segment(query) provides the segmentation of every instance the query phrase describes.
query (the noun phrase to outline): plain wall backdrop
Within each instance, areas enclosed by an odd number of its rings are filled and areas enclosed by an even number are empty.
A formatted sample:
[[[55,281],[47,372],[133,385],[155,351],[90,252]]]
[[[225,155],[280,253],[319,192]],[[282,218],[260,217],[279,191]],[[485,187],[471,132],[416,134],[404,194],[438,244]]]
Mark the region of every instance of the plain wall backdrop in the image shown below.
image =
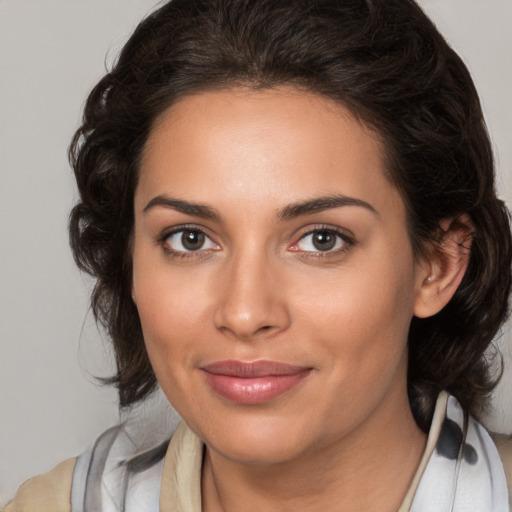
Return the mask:
[[[81,452],[90,441],[104,429],[118,421],[115,390],[96,385],[94,375],[107,376],[112,369],[111,357],[97,333],[87,307],[91,281],[76,271],[67,242],[67,217],[76,197],[72,174],[66,159],[67,146],[78,123],[87,93],[104,72],[104,62],[111,62],[138,21],[159,3],[153,0],[0,0],[0,506],[13,495],[18,485],[32,475],[50,470],[57,462]],[[512,31],[512,2],[507,0],[421,0],[421,4],[465,61],[473,75],[482,100],[490,132],[496,150],[499,188],[503,198],[512,206]],[[507,324],[499,341],[507,369],[494,398],[495,407],[488,419],[488,426],[497,430],[512,432],[512,343]]]

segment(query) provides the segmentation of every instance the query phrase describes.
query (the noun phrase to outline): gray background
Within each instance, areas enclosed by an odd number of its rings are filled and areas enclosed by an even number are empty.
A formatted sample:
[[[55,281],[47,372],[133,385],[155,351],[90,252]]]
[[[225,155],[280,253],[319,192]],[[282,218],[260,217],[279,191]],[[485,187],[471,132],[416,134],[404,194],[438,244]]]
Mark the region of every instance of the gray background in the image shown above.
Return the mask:
[[[78,125],[81,107],[89,90],[104,72],[104,61],[111,62],[137,21],[159,3],[155,0],[0,0],[0,506],[12,495],[19,484],[30,476],[48,470],[61,460],[77,454],[102,430],[118,420],[115,391],[96,385],[93,375],[107,375],[112,367],[111,356],[96,331],[87,305],[91,282],[76,271],[68,246],[66,228],[68,213],[76,197],[72,176],[66,160],[66,149],[73,131]],[[512,2],[508,0],[424,0],[420,2],[469,66],[481,95],[490,131],[496,149],[500,194],[512,205],[512,31]],[[500,343],[509,367],[494,399],[495,408],[488,417],[488,426],[498,430],[512,432],[512,343],[506,325]]]

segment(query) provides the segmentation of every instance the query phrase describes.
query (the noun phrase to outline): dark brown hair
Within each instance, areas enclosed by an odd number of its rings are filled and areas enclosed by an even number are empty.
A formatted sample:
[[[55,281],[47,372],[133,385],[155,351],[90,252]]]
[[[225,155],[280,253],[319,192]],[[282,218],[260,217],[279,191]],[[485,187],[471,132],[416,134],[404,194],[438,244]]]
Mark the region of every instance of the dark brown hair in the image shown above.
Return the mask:
[[[413,0],[172,0],[142,21],[126,44],[114,66],[93,89],[87,101],[82,124],[71,143],[70,156],[81,198],[70,215],[70,241],[78,266],[96,278],[91,305],[98,321],[106,328],[115,350],[118,374],[110,380],[118,386],[121,405],[126,406],[144,398],[157,384],[146,353],[137,310],[131,298],[131,258],[129,246],[133,225],[133,201],[141,152],[155,119],[176,100],[190,93],[237,86],[266,88],[289,84],[338,101],[380,134],[386,147],[389,179],[398,188],[407,207],[410,237],[416,252],[439,236],[440,221],[467,213],[474,228],[469,267],[455,296],[441,312],[430,318],[412,320],[409,339],[409,396],[418,425],[427,430],[438,391],[445,388],[455,395],[465,408],[477,416],[495,384],[485,352],[506,316],[510,281],[511,242],[508,211],[495,195],[493,156],[477,94],[467,68]]]

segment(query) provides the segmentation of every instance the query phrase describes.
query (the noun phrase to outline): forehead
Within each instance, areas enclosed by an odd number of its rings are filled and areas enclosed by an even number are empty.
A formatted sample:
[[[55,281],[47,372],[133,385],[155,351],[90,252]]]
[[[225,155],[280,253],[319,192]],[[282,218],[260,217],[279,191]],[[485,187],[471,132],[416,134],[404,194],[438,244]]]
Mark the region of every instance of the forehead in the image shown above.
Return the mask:
[[[152,195],[167,194],[208,203],[213,199],[239,201],[241,205],[256,204],[282,206],[288,202],[310,196],[338,194],[351,195],[385,208],[387,203],[401,203],[398,193],[386,177],[383,143],[377,134],[357,119],[341,104],[312,93],[284,87],[270,90],[233,89],[196,94],[185,97],[165,111],[156,121],[144,149],[135,201],[150,200]]]

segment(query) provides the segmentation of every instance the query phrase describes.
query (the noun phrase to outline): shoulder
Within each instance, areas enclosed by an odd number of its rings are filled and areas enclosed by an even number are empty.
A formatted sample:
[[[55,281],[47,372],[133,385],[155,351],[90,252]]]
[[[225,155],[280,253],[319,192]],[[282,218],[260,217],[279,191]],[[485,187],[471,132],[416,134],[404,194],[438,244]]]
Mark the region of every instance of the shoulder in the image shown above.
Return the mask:
[[[64,461],[57,465],[54,469],[47,473],[33,477],[27,481],[21,486],[13,499],[5,508],[4,512],[23,512],[27,511],[50,512],[70,512],[71,508],[70,500],[73,472],[76,460],[75,457]]]

